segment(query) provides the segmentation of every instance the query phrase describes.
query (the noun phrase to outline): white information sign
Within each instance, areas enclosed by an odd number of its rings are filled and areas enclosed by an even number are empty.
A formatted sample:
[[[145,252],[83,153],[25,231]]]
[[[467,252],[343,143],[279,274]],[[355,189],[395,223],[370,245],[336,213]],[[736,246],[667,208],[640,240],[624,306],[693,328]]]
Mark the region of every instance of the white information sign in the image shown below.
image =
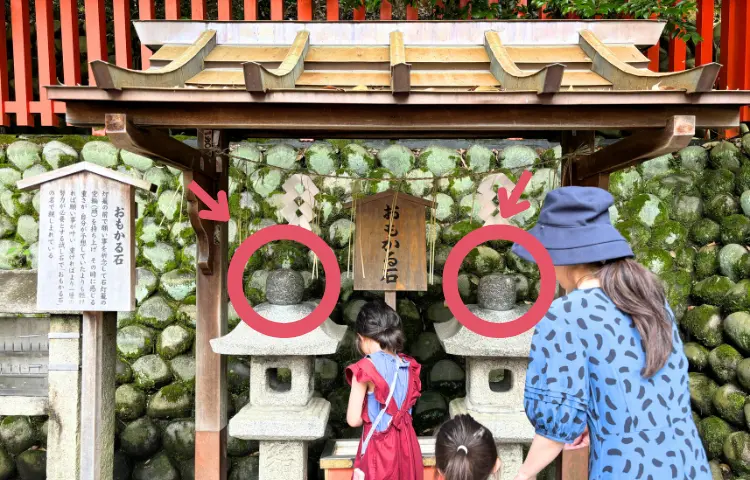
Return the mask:
[[[78,164],[21,181],[18,185],[24,189],[35,187],[40,188],[39,255],[37,307],[42,311],[132,311],[135,307],[134,291],[135,275],[134,235],[135,231],[135,187],[143,183],[148,188],[148,183],[91,164]]]

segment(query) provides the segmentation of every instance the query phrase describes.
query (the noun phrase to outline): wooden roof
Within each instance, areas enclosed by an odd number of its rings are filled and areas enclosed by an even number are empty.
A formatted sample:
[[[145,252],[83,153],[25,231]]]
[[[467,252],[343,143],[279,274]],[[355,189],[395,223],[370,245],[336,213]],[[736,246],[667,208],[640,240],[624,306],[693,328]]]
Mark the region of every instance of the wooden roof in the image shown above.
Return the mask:
[[[657,73],[647,70],[648,59],[636,47],[657,44],[665,23],[651,20],[609,20],[422,22],[229,22],[153,20],[133,22],[142,43],[155,50],[148,71],[129,70],[101,61],[91,62],[97,87],[48,86],[49,98],[68,102],[68,122],[77,125],[101,124],[104,113],[127,113],[135,124],[164,127],[247,128],[269,136],[294,130],[299,133],[376,136],[395,131],[414,136],[476,133],[477,137],[499,130],[549,130],[609,128],[662,128],[673,115],[695,115],[696,126],[714,128],[733,127],[739,122],[738,107],[750,103],[750,92],[711,91],[721,66],[714,63],[681,72]],[[440,116],[450,108],[455,115]]]
[[[17,187],[22,191],[30,190],[38,188],[43,184],[82,172],[90,172],[112,180],[148,191],[156,192],[156,186],[150,182],[140,179],[88,162],[80,162],[61,168],[57,169],[41,174],[26,178],[17,182]]]

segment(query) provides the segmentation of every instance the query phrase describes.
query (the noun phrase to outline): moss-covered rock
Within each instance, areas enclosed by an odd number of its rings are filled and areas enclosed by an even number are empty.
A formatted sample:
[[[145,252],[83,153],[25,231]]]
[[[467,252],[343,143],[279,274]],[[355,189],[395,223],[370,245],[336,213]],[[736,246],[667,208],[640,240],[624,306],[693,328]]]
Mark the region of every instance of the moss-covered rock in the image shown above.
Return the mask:
[[[250,365],[240,358],[230,357],[227,363],[227,379],[230,392],[237,394],[244,392],[248,389],[250,380]]]
[[[155,166],[144,173],[143,179],[157,186],[159,191],[168,188],[172,186],[176,188],[177,186],[174,176],[172,176],[166,168],[161,166]]]
[[[132,380],[133,375],[132,370],[129,364],[122,360],[118,357],[116,360],[116,367],[115,372],[117,385],[128,383]]]
[[[704,199],[709,199],[720,193],[731,194],[735,191],[735,177],[734,173],[726,169],[720,169],[716,170],[706,170],[700,183],[699,189]]]
[[[174,358],[169,362],[170,368],[176,380],[185,384],[189,384],[194,382],[196,369],[194,356],[189,353],[188,354],[180,355]]]
[[[360,176],[365,176],[376,166],[376,160],[366,148],[356,143],[351,143],[344,146],[341,150],[342,165]]]
[[[154,344],[153,338],[154,334],[152,330],[139,325],[130,325],[118,330],[116,339],[117,345],[117,353],[124,358],[133,360],[153,352]]]
[[[743,246],[736,244],[727,244],[719,252],[718,256],[720,271],[725,276],[736,282],[743,276],[744,270],[743,266],[745,263],[744,258],[749,255],[747,251]]]
[[[736,312],[750,309],[750,280],[744,279],[735,284],[727,293],[724,300],[724,307],[727,312]]]
[[[733,143],[726,141],[722,141],[711,149],[709,162],[712,167],[716,169],[726,169],[734,172],[735,171],[739,170],[741,164],[740,161],[741,155],[739,150]]]
[[[732,383],[727,383],[717,388],[713,396],[712,403],[718,415],[726,421],[739,427],[745,427],[745,420],[744,407],[746,396],[744,392]]]
[[[144,301],[138,309],[136,315],[136,320],[140,323],[159,329],[163,329],[175,321],[174,311],[168,302],[160,295],[155,295]]]
[[[649,243],[651,232],[651,230],[638,221],[633,219],[628,219],[619,222],[615,225],[618,230],[626,239],[630,243],[632,248],[637,251],[645,247]]]
[[[505,265],[504,258],[500,253],[493,249],[484,245],[480,245],[474,249],[467,255],[465,260],[468,264],[468,270],[480,277],[496,272],[503,271]]]
[[[650,194],[639,194],[632,198],[625,206],[624,213],[639,221],[648,227],[652,227],[665,221],[668,217],[668,211],[666,207],[660,199],[654,195]]]
[[[120,156],[124,164],[133,168],[141,172],[145,172],[152,168],[155,162],[151,159],[125,150],[120,151]]]
[[[189,330],[179,325],[171,325],[164,329],[159,335],[157,345],[157,352],[165,359],[171,359],[186,351],[191,347],[193,338],[193,333]]]
[[[161,436],[160,431],[154,423],[147,417],[142,417],[127,425],[122,431],[119,436],[120,448],[130,456],[137,458],[143,458],[153,454],[159,449],[161,441]]]
[[[413,168],[415,160],[414,155],[410,149],[398,144],[393,144],[378,152],[377,159],[380,166],[390,172],[396,177],[404,177]]]
[[[750,353],[750,314],[746,312],[735,312],[725,318],[723,324],[723,330],[726,336],[741,350],[746,353]]]
[[[442,393],[450,398],[460,395],[464,392],[465,386],[465,371],[455,362],[448,359],[443,359],[436,363],[430,370],[428,380],[429,388]]]
[[[176,269],[163,274],[160,279],[160,290],[173,300],[180,302],[184,301],[188,297],[195,294],[196,288],[196,280],[195,271]]]
[[[264,199],[268,198],[273,193],[278,191],[283,181],[283,173],[275,168],[263,167],[256,170],[249,175],[247,181],[248,187],[252,189],[259,196]]]
[[[314,374],[315,390],[320,392],[325,395],[333,391],[337,385],[339,378],[339,366],[337,362],[326,358],[316,358],[315,361]]]
[[[445,356],[445,352],[442,348],[440,341],[434,332],[422,332],[411,345],[410,349],[410,353],[421,365],[432,365]]]
[[[722,232],[721,237],[722,243],[728,244],[731,243],[736,243],[745,245],[750,243],[750,219],[744,215],[740,214],[735,214],[724,218],[721,223]]]
[[[19,140],[9,145],[6,151],[6,160],[22,171],[27,169],[36,164],[41,162],[42,147],[37,144],[29,141]]]
[[[340,164],[336,148],[329,143],[319,141],[313,143],[305,152],[306,163],[309,170],[322,175],[329,175],[333,173],[339,168]]]
[[[638,168],[644,180],[648,180],[655,177],[671,173],[672,169],[673,158],[671,154],[666,154],[644,162],[639,165]]]
[[[672,205],[671,217],[675,220],[686,226],[690,226],[701,218],[703,214],[703,202],[700,197],[688,195],[682,195],[675,198]]]
[[[706,216],[717,222],[721,222],[726,217],[739,213],[740,209],[738,201],[730,194],[718,194],[713,197],[706,203],[704,208]]]
[[[33,426],[28,417],[20,416],[5,416],[0,423],[0,441],[6,450],[13,455],[17,455],[34,445],[36,441],[36,437]]]
[[[613,172],[610,176],[610,191],[614,197],[621,201],[627,201],[638,192],[642,181],[640,173],[635,168],[631,168]]]
[[[443,146],[432,145],[422,151],[419,156],[418,161],[418,165],[427,169],[432,172],[435,176],[442,176],[454,171],[461,161],[461,157],[457,151]]]
[[[47,467],[47,456],[45,450],[35,449],[29,449],[20,454],[16,458],[16,467],[21,480],[45,480],[47,477],[46,473]]]
[[[525,169],[531,168],[539,162],[539,156],[533,149],[525,145],[511,145],[503,150],[500,154],[500,166],[513,172],[519,172]]]
[[[259,456],[248,456],[239,458],[234,461],[232,469],[229,474],[228,480],[258,480],[260,475],[259,460]]]
[[[15,465],[14,461],[12,457],[4,448],[0,447],[0,480],[10,480],[15,472]]]
[[[432,194],[424,197],[428,201],[434,202],[435,208],[435,217],[437,221],[444,222],[452,220],[456,214],[458,209],[453,199],[449,195],[442,193],[436,193],[433,198]]]
[[[42,153],[43,158],[47,165],[53,169],[61,168],[72,164],[78,162],[79,158],[76,149],[60,141],[53,140],[45,144]]]
[[[674,261],[669,252],[662,249],[655,249],[649,248],[649,249],[637,251],[636,256],[638,261],[650,271],[657,275],[663,275],[672,271]]]
[[[689,342],[684,344],[684,352],[689,363],[690,369],[692,371],[696,371],[700,372],[704,370],[708,364],[709,360],[709,350],[699,343],[697,342]]]
[[[684,245],[687,240],[688,232],[684,225],[676,221],[668,220],[655,225],[652,229],[649,245],[653,248],[671,251]]]
[[[166,384],[172,380],[172,374],[167,364],[162,358],[154,354],[139,357],[131,366],[134,374],[134,385],[144,390],[150,390]]]
[[[150,269],[140,267],[136,269],[136,274],[135,295],[136,303],[140,304],[155,291],[158,285],[158,278]]]
[[[711,460],[722,456],[724,443],[726,439],[734,430],[729,424],[720,418],[715,416],[711,416],[704,419],[697,424],[698,430],[700,435],[708,457]]]
[[[703,344],[711,348],[719,346],[723,340],[722,320],[720,308],[712,305],[702,305],[689,310],[682,319],[681,325],[688,333]]]
[[[689,387],[691,402],[693,409],[697,411],[700,415],[705,416],[711,415],[714,411],[713,398],[718,386],[711,378],[703,374],[695,372],[689,372]]]
[[[156,242],[156,243],[142,246],[142,258],[146,260],[157,272],[162,273],[173,270],[177,265],[176,257],[174,249],[170,244],[162,242]]]
[[[0,270],[12,270],[22,268],[25,262],[24,249],[20,243],[10,240],[0,240]]]
[[[734,472],[741,474],[746,474],[750,473],[750,434],[744,431],[737,431],[728,435],[724,443],[723,452],[725,458]]]
[[[442,234],[442,240],[447,244],[454,245],[467,234],[480,227],[480,225],[475,222],[473,223],[467,220],[466,220],[450,224],[443,229]]]
[[[495,158],[494,153],[486,147],[474,144],[467,150],[465,155],[466,163],[473,172],[479,173],[483,173],[494,168]]]
[[[742,355],[733,347],[727,344],[722,344],[711,351],[709,355],[709,364],[714,375],[718,379],[723,383],[732,382],[736,381],[736,371],[739,364],[743,359]]]
[[[168,424],[164,430],[162,437],[163,444],[166,451],[174,458],[183,460],[187,460],[192,458],[194,454],[195,444],[195,422],[190,419],[174,420]]]
[[[433,434],[435,429],[444,421],[448,413],[448,405],[443,395],[436,391],[430,390],[423,391],[414,408],[414,427],[418,435],[425,436]]]
[[[180,474],[171,461],[166,453],[163,450],[147,460],[136,463],[132,475],[132,480],[180,480]]]
[[[680,150],[677,154],[681,169],[702,173],[707,164],[709,155],[707,150],[700,146],[689,146]]]
[[[744,359],[738,364],[736,372],[737,376],[737,380],[740,386],[746,390],[750,390],[750,359]]]
[[[721,231],[720,225],[716,222],[708,218],[702,218],[694,223],[690,231],[690,239],[698,245],[701,246],[716,242],[720,239]]]
[[[190,416],[193,408],[193,393],[191,389],[188,385],[178,383],[174,383],[163,387],[153,396],[149,400],[147,410],[148,416],[154,418],[177,418]]]
[[[115,392],[115,411],[119,419],[125,421],[134,420],[142,416],[146,408],[146,396],[144,392],[131,384],[125,384],[118,387]]]
[[[115,146],[108,142],[100,141],[92,141],[85,144],[81,151],[81,156],[84,161],[94,163],[100,166],[108,168],[115,167],[118,163],[119,155],[119,151]]]
[[[723,305],[727,292],[736,285],[728,277],[722,276],[711,276],[695,284],[692,291],[692,296],[699,301],[709,305]]]

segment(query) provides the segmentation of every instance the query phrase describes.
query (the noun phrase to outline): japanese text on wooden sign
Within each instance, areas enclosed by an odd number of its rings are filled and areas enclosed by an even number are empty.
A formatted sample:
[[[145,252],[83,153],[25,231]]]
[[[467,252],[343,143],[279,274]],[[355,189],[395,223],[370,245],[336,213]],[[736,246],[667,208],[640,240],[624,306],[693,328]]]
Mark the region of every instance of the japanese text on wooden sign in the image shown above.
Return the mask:
[[[133,293],[134,267],[133,240],[134,228],[134,192],[131,186],[86,171],[42,184],[40,188],[40,226],[38,287],[37,306],[42,311],[131,311],[134,307]]]

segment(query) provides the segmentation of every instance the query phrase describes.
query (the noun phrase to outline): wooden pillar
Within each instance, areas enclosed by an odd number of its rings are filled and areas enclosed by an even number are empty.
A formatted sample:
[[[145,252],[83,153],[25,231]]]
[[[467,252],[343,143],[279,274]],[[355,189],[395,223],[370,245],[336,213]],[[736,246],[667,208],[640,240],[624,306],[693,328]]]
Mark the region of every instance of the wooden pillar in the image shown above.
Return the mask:
[[[211,274],[205,274],[201,266],[197,265],[197,323],[195,345],[196,355],[195,468],[195,480],[227,480],[227,407],[226,357],[213,352],[209,341],[227,334],[227,312],[228,224],[203,221],[213,243],[214,254],[210,256]],[[228,158],[216,157],[216,168],[219,175],[215,185],[201,185],[214,199],[218,190],[228,191]],[[226,137],[218,130],[198,130],[198,138],[202,149],[225,148]]]
[[[581,185],[575,179],[575,159],[574,153],[586,154],[593,153],[595,142],[595,131],[566,131],[562,132],[561,144],[563,157],[570,155],[562,166],[562,186]],[[571,450],[563,450],[556,460],[556,480],[588,480],[589,447],[579,449]],[[602,188],[608,188],[608,175],[599,175],[596,184],[587,186],[598,186]],[[600,183],[599,177],[606,177],[606,183]]]
[[[80,438],[80,480],[111,480],[113,476],[113,467],[115,420],[115,385],[116,331],[117,327],[116,312],[84,312],[82,324],[82,362]]]
[[[384,294],[385,303],[389,306],[395,311],[397,308],[397,292],[395,291],[385,291]]]

